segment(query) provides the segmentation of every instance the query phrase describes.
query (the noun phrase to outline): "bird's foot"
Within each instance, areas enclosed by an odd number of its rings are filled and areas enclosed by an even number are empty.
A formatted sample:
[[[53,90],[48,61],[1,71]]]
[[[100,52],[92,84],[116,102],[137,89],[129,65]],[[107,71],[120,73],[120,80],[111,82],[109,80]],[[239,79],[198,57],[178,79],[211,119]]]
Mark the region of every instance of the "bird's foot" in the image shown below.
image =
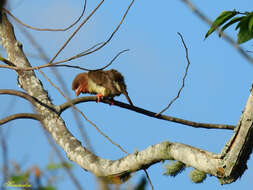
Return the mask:
[[[97,101],[97,103],[101,101],[102,98],[103,100],[104,95],[102,94],[98,94],[96,95],[97,97],[96,103]]]

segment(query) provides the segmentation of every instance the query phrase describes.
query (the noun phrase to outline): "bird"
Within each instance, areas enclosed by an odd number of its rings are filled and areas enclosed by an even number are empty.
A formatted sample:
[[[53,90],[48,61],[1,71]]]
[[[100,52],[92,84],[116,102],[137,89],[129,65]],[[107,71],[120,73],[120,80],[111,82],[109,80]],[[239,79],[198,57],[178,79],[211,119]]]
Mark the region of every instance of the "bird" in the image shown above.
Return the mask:
[[[122,94],[124,94],[130,105],[133,105],[132,101],[128,95],[127,88],[124,79],[123,75],[115,69],[110,69],[112,70],[94,70],[78,74],[74,79],[72,85],[72,90],[74,90],[77,97],[81,93],[85,93],[96,94],[97,98],[97,102],[99,102],[103,97],[108,98],[113,100],[113,97],[118,96]]]

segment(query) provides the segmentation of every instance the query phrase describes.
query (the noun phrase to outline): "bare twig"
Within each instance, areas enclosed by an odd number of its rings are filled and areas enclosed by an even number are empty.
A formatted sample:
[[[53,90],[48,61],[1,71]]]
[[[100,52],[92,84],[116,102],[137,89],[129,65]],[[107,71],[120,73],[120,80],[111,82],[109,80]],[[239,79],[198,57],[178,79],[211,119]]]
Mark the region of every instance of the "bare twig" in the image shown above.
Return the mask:
[[[4,65],[0,65],[0,68],[5,68],[14,70],[18,71],[19,69],[18,68],[14,66]],[[22,69],[21,66],[20,69]]]
[[[14,114],[9,116],[2,119],[0,119],[0,126],[8,122],[18,119],[31,119],[35,120],[40,121],[41,118],[40,117],[38,114],[28,113],[17,113],[19,114]]]
[[[248,55],[238,44],[237,42],[236,42],[229,36],[225,33],[223,31],[222,36],[222,37],[236,49],[246,60],[253,64],[253,58]],[[206,16],[198,9],[196,7],[190,0],[180,0],[184,3],[195,13],[198,17],[209,25],[211,26],[212,25],[212,21]],[[220,32],[219,28],[217,31]]]
[[[95,69],[92,71],[103,70],[110,66],[122,53],[129,51],[129,49],[125,49],[125,50],[120,51],[108,64],[103,67],[98,69]]]
[[[182,85],[179,90],[176,97],[173,98],[168,105],[169,106],[166,106],[163,110],[156,114],[157,115],[159,115],[166,111],[166,110],[170,108],[170,107],[180,96],[181,92],[184,87],[185,84],[185,80],[187,75],[190,64],[188,53],[188,49],[185,43],[182,35],[178,32],[178,34],[180,37],[185,49],[186,54],[187,64],[184,75],[182,81]]]
[[[89,48],[83,52],[71,57],[70,58],[59,61],[49,64],[48,63],[40,66],[32,67],[22,68],[24,67],[16,67],[14,64],[3,58],[1,59],[0,57],[0,61],[1,61],[9,65],[9,66],[4,65],[0,65],[0,68],[6,68],[18,71],[19,70],[25,70],[27,71],[32,70],[36,70],[48,67],[56,67],[56,65],[62,63],[66,62],[82,57],[85,52],[89,52],[90,51],[101,44],[103,43],[98,43],[93,46]],[[31,42],[41,53],[41,48],[36,44],[35,43],[33,39]],[[22,30],[28,38],[29,39],[31,39],[30,33],[29,35],[24,29]],[[80,67],[80,69],[85,70],[87,69]],[[43,59],[45,59],[45,57],[43,54]],[[73,66],[77,68],[79,67],[77,66]],[[49,61],[50,60],[46,61],[49,62]],[[70,66],[65,66],[68,67]]]
[[[75,59],[79,58],[83,56],[88,52],[89,52],[102,44],[104,43],[102,42],[98,42],[100,43],[97,43],[84,51],[73,56],[69,58],[59,61],[51,63],[52,65],[62,63],[68,62]]]
[[[56,65],[49,65],[49,67],[67,67],[77,69],[86,71],[90,71],[103,70],[111,65],[119,56],[120,55],[125,52],[130,50],[128,49],[124,50],[123,50],[118,53],[108,64],[101,68],[97,69],[93,69],[93,70],[85,68],[78,66],[64,64]]]
[[[91,69],[84,68],[79,66],[63,64],[57,65],[59,63],[58,61],[55,65],[55,63],[51,64],[47,64],[35,67],[25,68],[21,68],[14,66],[12,66],[0,65],[0,68],[6,68],[14,70],[19,70],[17,71],[21,70],[25,71],[32,70],[37,70],[49,67],[66,67],[82,70],[87,71],[91,71]],[[108,64],[101,68],[97,69],[94,70],[102,70],[108,67],[123,53],[127,51],[129,51],[129,49],[125,49],[125,50],[120,51]],[[0,60],[1,62],[1,58],[0,56]]]
[[[123,17],[122,17],[120,22],[112,33],[106,41],[104,42],[98,47],[93,50],[88,52],[84,54],[83,55],[83,56],[93,53],[97,51],[103,47],[108,44],[118,30],[125,19],[125,18],[127,15],[130,9],[134,2],[134,0],[132,0],[124,14]]]
[[[151,180],[149,175],[146,169],[144,169],[144,171],[146,175],[147,178],[152,190],[154,190],[154,187]]]
[[[6,64],[10,66],[15,67],[15,64],[14,64],[6,59],[0,56],[0,61],[1,61]]]
[[[71,35],[63,45],[58,51],[54,57],[48,62],[51,63],[52,63],[60,53],[67,45],[75,35],[81,28],[91,17],[98,9],[102,4],[103,4],[104,0],[102,0],[93,10],[87,17],[78,27]]]
[[[108,39],[99,46],[93,50],[90,51],[83,54],[81,55],[83,56],[93,53],[97,51],[103,47],[108,44],[120,27],[125,19],[125,18],[127,15],[130,9],[134,2],[134,0],[132,0],[124,14],[123,17],[122,17],[120,22],[112,33]],[[80,28],[77,29],[66,42],[63,46],[51,60],[49,63],[52,63],[58,55],[65,47],[68,43],[73,37],[78,30],[82,27],[82,24],[85,24],[86,21],[79,26]],[[94,9],[95,12],[98,7],[99,9],[99,7],[103,2],[102,0],[99,5]],[[89,19],[89,16],[86,18]],[[92,16],[92,13],[91,14]]]
[[[28,93],[27,95],[27,93],[15,90],[5,89],[0,89],[0,94],[5,94],[12,95],[16,96],[21,97],[29,101],[30,103],[35,104],[37,103],[55,112],[55,109],[52,107],[46,104],[45,104],[34,97],[29,95]]]
[[[74,25],[78,23],[83,16],[85,12],[86,8],[86,0],[84,0],[84,4],[83,9],[80,16],[78,17],[76,21],[75,21],[69,26],[65,28],[61,29],[57,29],[41,28],[33,27],[29,25],[26,24],[20,20],[9,11],[7,9],[3,9],[8,15],[12,17],[15,21],[24,26],[27,28],[29,28],[33,30],[42,31],[66,31],[73,27]]]
[[[216,129],[226,129],[231,130],[235,129],[235,126],[232,125],[216,124],[202,123],[186,120],[170,116],[164,115],[156,115],[156,113],[145,109],[134,106],[129,106],[131,105],[127,104],[114,100],[114,105],[117,106],[145,115],[151,117],[155,118],[172,122],[178,123],[196,128]],[[98,99],[97,98],[96,96],[86,96],[84,97],[76,98],[72,100],[70,101],[72,102],[67,102],[58,106],[55,107],[55,108],[60,115],[63,111],[64,111],[72,106],[72,104],[76,105],[77,104],[85,102],[90,102],[90,101],[94,102]],[[111,103],[109,100],[102,100],[101,102],[108,104],[112,104]]]
[[[83,67],[72,65],[65,64],[62,64],[58,65],[52,65],[47,67],[65,67],[69,68],[83,70],[83,71],[87,71],[91,70]]]
[[[29,101],[33,103],[36,103],[37,101],[35,98],[24,92],[14,90],[6,89],[0,89],[0,94],[7,94],[21,97],[28,100]]]
[[[47,66],[51,67],[66,67],[82,70],[87,71],[91,71],[102,70],[108,67],[116,60],[119,55],[127,51],[129,51],[129,49],[125,49],[127,50],[123,50],[116,55],[108,64],[101,68],[97,69],[92,69],[94,70],[85,68],[78,66],[73,65],[61,64],[57,65],[51,64]]]

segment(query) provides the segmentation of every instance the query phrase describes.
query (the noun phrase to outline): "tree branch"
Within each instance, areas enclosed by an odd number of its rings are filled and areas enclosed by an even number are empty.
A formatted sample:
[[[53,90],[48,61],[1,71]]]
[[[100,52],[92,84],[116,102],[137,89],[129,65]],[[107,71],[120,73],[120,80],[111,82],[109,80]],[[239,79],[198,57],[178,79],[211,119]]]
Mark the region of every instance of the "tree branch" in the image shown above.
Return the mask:
[[[192,121],[182,119],[170,116],[159,114],[161,115],[158,115],[154,112],[141,108],[127,104],[114,100],[114,106],[122,107],[123,108],[151,117],[158,119],[164,120],[172,122],[179,123],[184,125],[191,126],[197,128],[216,129],[227,129],[231,130],[235,129],[235,126],[231,125],[215,124],[204,123],[200,123]],[[55,107],[55,108],[60,115],[63,111],[64,111],[72,106],[80,103],[89,102],[96,102],[97,98],[96,96],[83,96],[85,97],[76,98],[70,101]],[[105,100],[100,101],[102,102],[111,105],[111,103],[110,101],[105,99]]]
[[[18,119],[31,119],[35,120],[40,121],[41,119],[40,115],[31,113],[17,113],[19,114],[14,114],[9,116],[2,119],[0,119],[0,126],[8,122]]]
[[[36,104],[40,104],[40,105],[45,107],[55,112],[56,112],[56,111],[53,106],[49,106],[46,104],[42,102],[36,98],[32,96],[31,96],[28,94],[27,93],[15,90],[7,89],[0,89],[0,96],[1,94],[3,95],[5,94],[12,95],[16,96],[21,97],[27,100],[31,103],[35,105]]]
[[[226,177],[219,181],[223,184],[231,183],[235,181],[240,177],[241,177],[244,172],[247,168],[247,162],[251,153],[252,153],[253,143],[253,90],[251,89],[250,95],[247,102],[243,113],[241,116],[240,120],[238,122],[237,127],[233,136],[228,142],[222,152],[222,156],[224,161],[222,168],[224,168],[224,172]]]
[[[115,175],[118,176],[122,176],[123,174],[135,172],[144,168],[148,168],[149,166],[161,161],[174,159],[182,162],[195,168],[215,176],[221,176],[217,173],[217,169],[221,163],[222,160],[218,159],[219,155],[215,154],[202,150],[183,144],[179,143],[165,142],[150,146],[146,149],[142,151],[131,154],[118,160],[107,160],[100,158],[96,156],[92,157],[85,157],[85,153],[80,147],[77,151],[72,151],[73,157],[78,151],[80,155],[84,155],[78,160],[78,163],[81,163],[82,167],[94,173],[98,176],[111,176]],[[92,161],[96,160],[96,164],[92,165],[88,165],[87,163]]]

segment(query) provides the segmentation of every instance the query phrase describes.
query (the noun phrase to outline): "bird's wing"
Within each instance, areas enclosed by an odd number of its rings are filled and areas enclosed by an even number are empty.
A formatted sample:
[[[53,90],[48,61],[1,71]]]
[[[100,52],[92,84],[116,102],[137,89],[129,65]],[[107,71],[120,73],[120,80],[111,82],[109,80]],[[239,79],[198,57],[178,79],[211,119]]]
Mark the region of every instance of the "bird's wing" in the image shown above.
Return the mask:
[[[104,71],[108,73],[108,77],[109,77],[111,81],[113,81],[114,84],[118,91],[122,92],[126,90],[126,86],[124,80],[124,78],[121,73],[113,69],[107,71]]]
[[[109,96],[113,96],[120,95],[121,91],[117,87],[115,84],[114,78],[111,76],[110,72],[106,71],[99,70],[97,71],[90,71],[88,74],[89,79],[91,80],[98,85],[104,87],[108,93]]]
[[[88,74],[88,78],[92,80],[92,81],[98,85],[103,86],[104,86],[104,84],[108,82],[108,78],[104,72],[104,71],[99,70],[97,71],[89,71]]]
[[[130,105],[134,105],[133,104],[129,96],[126,88],[127,88],[125,83],[123,75],[119,72],[113,69],[105,72],[108,72],[108,74],[112,81],[114,81],[115,86],[120,92],[124,94]]]

